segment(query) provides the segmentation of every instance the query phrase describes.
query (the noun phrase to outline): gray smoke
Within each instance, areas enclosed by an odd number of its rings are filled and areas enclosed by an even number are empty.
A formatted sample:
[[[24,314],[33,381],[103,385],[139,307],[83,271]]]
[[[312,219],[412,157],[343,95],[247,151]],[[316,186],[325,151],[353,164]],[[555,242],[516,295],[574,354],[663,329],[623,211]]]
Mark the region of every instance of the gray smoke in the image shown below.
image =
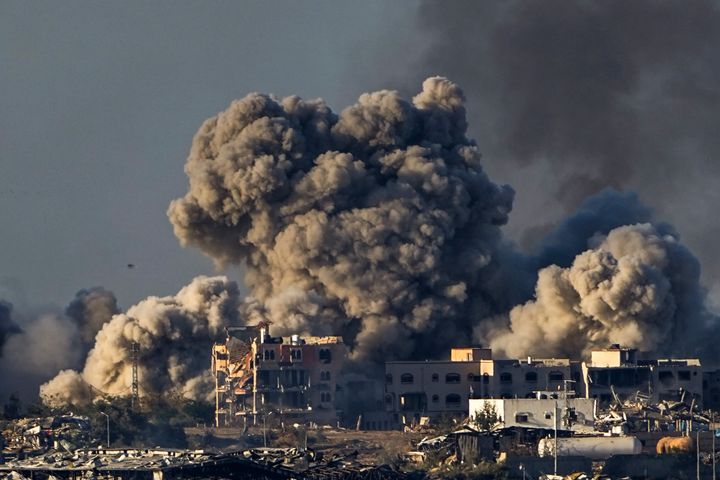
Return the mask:
[[[17,392],[30,403],[36,397],[39,385],[47,381],[63,369],[76,369],[82,367],[86,355],[94,343],[94,337],[100,329],[117,311],[117,303],[112,293],[100,287],[80,290],[66,308],[64,314],[54,311],[43,311],[19,315],[16,321],[10,318],[11,306],[0,301],[0,375],[3,380],[0,384],[0,398],[10,393]]]
[[[406,357],[438,351],[470,339],[473,321],[497,311],[497,300],[488,294],[499,280],[497,261],[501,225],[505,224],[512,206],[513,189],[491,183],[483,171],[477,146],[466,137],[465,99],[459,87],[441,76],[425,80],[422,91],[409,102],[392,90],[362,94],[357,103],[336,115],[321,101],[289,97],[281,100],[262,94],[251,94],[204,123],[194,138],[185,169],[191,183],[188,194],[172,203],[167,214],[182,245],[197,247],[220,264],[244,264],[252,297],[246,306],[248,317],[272,320],[274,331],[313,334],[342,333],[353,346],[356,359]]]
[[[100,331],[104,324],[110,320],[112,316],[119,312],[117,301],[113,293],[101,287],[95,287],[93,288],[80,290],[72,301],[68,305],[65,310],[65,314],[77,324],[80,334],[81,340],[88,352],[94,343],[96,334]]]
[[[10,303],[0,300],[0,359],[3,355],[4,346],[8,339],[14,334],[20,333],[21,331],[20,327],[12,320],[12,306]]]
[[[720,119],[720,57],[716,52],[720,39],[720,3],[713,1],[653,0],[623,1],[550,0],[545,2],[460,0],[451,2],[424,1],[418,15],[422,58],[417,66],[418,76],[440,71],[461,83],[470,99],[471,119],[488,160],[486,167],[494,176],[508,181],[520,191],[511,227],[521,232],[562,216],[558,202],[571,211],[586,197],[608,186],[637,190],[643,198],[652,199],[653,207],[682,231],[686,242],[698,252],[712,281],[720,279],[720,258],[715,253],[715,240],[720,234],[720,223],[711,221],[720,206],[720,194],[716,186],[720,173],[720,138],[715,131]]]
[[[44,313],[18,319],[21,330],[7,338],[3,351],[4,355],[0,360],[0,398],[17,391],[24,399],[31,401],[36,398],[38,386],[49,379],[60,369],[76,367],[83,359],[83,350],[77,325],[68,317],[55,313]]]
[[[212,344],[223,337],[225,326],[237,323],[240,303],[237,285],[224,277],[201,277],[196,278],[174,296],[160,297],[149,297],[122,313],[114,315],[100,330],[81,371],[63,370],[54,378],[40,387],[40,394],[44,402],[51,405],[80,404],[87,403],[94,395],[103,394],[115,396],[129,395],[132,382],[132,346],[135,341],[139,346],[138,359],[139,388],[142,395],[157,395],[172,391],[191,399],[205,399],[213,394],[212,379],[209,373],[208,355]],[[108,302],[99,302],[107,306]]]
[[[719,321],[704,308],[705,294],[699,284],[700,264],[690,251],[679,242],[677,237],[647,223],[614,228],[608,235],[590,239],[590,248],[577,256],[569,267],[550,266],[540,271],[534,299],[511,310],[508,324],[497,318],[479,325],[476,330],[477,338],[488,342],[496,352],[512,357],[525,355],[587,357],[591,349],[616,344],[660,353],[706,355]]]
[[[534,256],[534,260],[538,269],[553,264],[565,267],[571,264],[576,255],[587,249],[589,240],[595,237],[607,235],[611,230],[620,226],[652,222],[665,233],[675,233],[669,225],[657,222],[652,211],[648,206],[641,202],[636,193],[628,191],[623,192],[611,188],[607,188],[583,201],[581,205],[558,225],[545,235],[542,240],[532,242],[539,244]]]

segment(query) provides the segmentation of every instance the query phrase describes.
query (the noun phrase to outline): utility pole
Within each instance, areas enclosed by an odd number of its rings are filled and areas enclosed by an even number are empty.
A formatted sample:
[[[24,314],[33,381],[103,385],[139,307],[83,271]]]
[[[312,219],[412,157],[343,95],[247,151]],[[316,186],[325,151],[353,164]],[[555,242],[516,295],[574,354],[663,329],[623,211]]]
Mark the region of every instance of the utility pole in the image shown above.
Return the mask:
[[[698,430],[696,434],[696,472],[697,480],[700,480],[700,431]]]
[[[558,454],[557,432],[558,428],[558,409],[557,400],[554,403],[554,416],[553,414],[554,420],[554,475],[557,476]]]
[[[139,346],[137,342],[133,341],[132,344],[132,375],[131,398],[131,407],[134,409],[139,406],[139,393],[138,370],[138,358]]]
[[[107,447],[108,449],[110,446],[110,422],[109,415],[103,412],[99,412],[102,413],[100,414],[106,417],[106,423]]]
[[[713,480],[716,480],[716,464],[715,453],[716,429],[715,422],[714,417],[715,419],[715,413],[713,409],[711,420],[711,428],[710,430],[712,434],[712,476]]]

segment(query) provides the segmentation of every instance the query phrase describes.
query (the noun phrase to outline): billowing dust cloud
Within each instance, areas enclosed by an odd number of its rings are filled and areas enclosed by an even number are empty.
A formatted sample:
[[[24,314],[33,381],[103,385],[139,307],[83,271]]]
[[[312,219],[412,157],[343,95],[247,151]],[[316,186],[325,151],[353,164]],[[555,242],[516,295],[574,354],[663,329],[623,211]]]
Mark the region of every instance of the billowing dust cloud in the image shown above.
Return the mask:
[[[305,101],[295,97],[280,99],[252,93],[204,123],[195,136],[185,170],[191,183],[188,194],[170,205],[169,216],[181,244],[197,247],[220,264],[244,264],[252,297],[246,306],[248,317],[270,320],[275,331],[312,334],[342,333],[353,346],[355,359],[411,357],[469,340],[473,322],[495,312],[494,300],[487,295],[485,284],[492,283],[501,225],[505,224],[512,206],[513,189],[490,182],[481,167],[478,147],[467,136],[463,91],[445,78],[435,77],[424,81],[422,91],[409,102],[393,91],[380,91],[361,95],[357,103],[336,115],[320,100]]]
[[[49,404],[86,403],[98,394],[126,395],[130,394],[133,342],[138,342],[140,390],[144,396],[173,391],[192,399],[205,399],[213,392],[207,358],[212,341],[222,338],[224,326],[270,320],[274,333],[341,334],[352,347],[354,361],[379,363],[393,358],[434,358],[451,346],[480,341],[491,346],[499,357],[527,355],[585,357],[590,349],[615,344],[676,354],[703,354],[705,345],[699,341],[718,321],[705,310],[699,263],[668,225],[656,222],[652,212],[634,193],[605,190],[585,200],[578,210],[544,237],[533,255],[522,254],[503,238],[500,231],[512,207],[513,189],[492,183],[481,169],[479,148],[467,137],[463,92],[452,82],[438,76],[425,81],[421,92],[408,102],[392,90],[363,94],[356,104],[336,115],[321,101],[250,94],[203,124],[193,141],[186,167],[190,185],[188,193],[171,204],[168,214],[181,244],[199,248],[219,265],[244,265],[251,296],[241,300],[237,285],[223,277],[198,277],[173,297],[150,297],[120,314],[113,295],[99,288],[80,292],[63,317],[76,333],[68,338],[85,346],[94,335],[95,342],[82,368],[66,368],[41,388],[41,397]]]
[[[657,227],[650,224],[636,224],[613,229],[608,235],[591,240],[592,248],[578,255],[567,269],[552,265],[539,271],[535,299],[512,309],[509,315],[509,328],[501,327],[503,319],[478,325],[476,332],[480,340],[488,341],[494,350],[511,357],[527,355],[579,358],[587,357],[591,349],[616,344],[653,352],[701,354],[706,344],[699,332],[711,327],[712,318],[703,306],[704,296],[699,283],[700,268],[697,260],[666,227]]]
[[[132,346],[135,341],[138,345],[138,362],[139,390],[143,396],[173,391],[191,399],[206,399],[213,391],[208,365],[208,353],[213,342],[224,335],[224,327],[237,322],[240,304],[237,285],[224,277],[202,277],[197,278],[173,296],[147,298],[123,313],[114,315],[97,333],[94,346],[87,358],[82,371],[64,370],[40,388],[40,395],[46,403],[54,405],[87,403],[96,394],[129,395],[132,381]],[[102,311],[115,304],[106,297],[96,305]]]

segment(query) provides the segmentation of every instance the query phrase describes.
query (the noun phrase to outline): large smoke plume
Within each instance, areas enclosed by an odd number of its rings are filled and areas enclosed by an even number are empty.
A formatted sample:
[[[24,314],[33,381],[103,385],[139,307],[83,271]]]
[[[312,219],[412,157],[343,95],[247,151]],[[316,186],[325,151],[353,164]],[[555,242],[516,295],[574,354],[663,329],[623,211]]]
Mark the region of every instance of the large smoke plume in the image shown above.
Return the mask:
[[[488,161],[485,167],[494,176],[512,184],[519,193],[510,227],[514,237],[531,246],[541,236],[535,235],[539,227],[559,220],[588,196],[608,186],[637,190],[663,217],[675,225],[702,260],[707,281],[720,283],[720,258],[715,253],[715,241],[720,235],[720,222],[709,221],[720,207],[720,194],[716,186],[720,173],[720,142],[715,127],[720,120],[720,59],[715,50],[720,41],[720,3],[710,0],[567,1],[555,0],[541,2],[460,0],[451,2],[425,1],[418,12],[418,28],[424,33],[413,47],[422,53],[415,78],[440,71],[459,82],[468,94],[471,123]],[[401,71],[404,78],[409,78],[407,67]]]
[[[40,388],[40,395],[46,403],[53,405],[88,403],[97,394],[129,395],[132,379],[132,344],[138,343],[138,357],[139,389],[143,395],[156,395],[172,391],[191,399],[207,399],[213,391],[208,362],[210,348],[213,342],[222,338],[225,326],[237,323],[240,303],[237,285],[224,277],[201,277],[197,278],[173,296],[147,298],[123,313],[114,315],[97,333],[94,346],[87,358],[81,371],[64,370]],[[105,300],[96,302],[100,311],[105,311],[115,303]]]
[[[273,321],[275,330],[325,335],[341,331],[354,345],[355,358],[371,358],[376,352],[405,358],[469,339],[472,321],[495,311],[494,300],[483,294],[483,284],[492,280],[494,257],[500,237],[499,227],[507,221],[513,198],[513,189],[491,183],[482,170],[478,148],[467,136],[463,93],[456,85],[441,77],[426,79],[421,92],[408,102],[392,90],[363,94],[356,104],[336,115],[321,101],[304,101],[294,96],[281,100],[253,93],[204,123],[194,138],[186,169],[191,184],[187,196],[172,203],[168,213],[181,244],[195,246],[220,263],[243,263],[247,269],[246,279],[255,301],[251,303],[251,314]]]
[[[697,341],[700,332],[713,332],[718,320],[705,310],[699,263],[668,224],[656,222],[654,213],[633,193],[607,189],[585,200],[577,211],[538,241],[534,255],[522,254],[500,235],[512,206],[513,189],[492,183],[481,169],[479,149],[467,136],[463,92],[446,78],[434,77],[423,82],[423,90],[409,102],[392,90],[363,94],[356,104],[335,115],[322,101],[251,94],[204,123],[194,138],[186,168],[190,183],[189,193],[171,204],[168,214],[181,244],[198,247],[219,265],[244,265],[251,295],[242,301],[236,284],[223,277],[198,277],[174,296],[149,298],[119,314],[114,296],[101,289],[81,291],[65,312],[69,341],[82,346],[95,337],[83,368],[65,369],[41,387],[41,395],[48,404],[87,403],[97,394],[126,395],[130,392],[133,342],[139,344],[140,391],[147,396],[173,390],[189,398],[204,399],[213,393],[207,357],[212,342],[222,337],[223,327],[240,322],[271,321],[277,333],[342,334],[352,347],[355,361],[435,357],[451,346],[479,340],[491,345],[499,355],[587,356],[589,349],[614,343],[659,352],[703,354],[705,345]]]
[[[353,346],[356,359],[425,357],[470,340],[469,332],[490,343],[500,353],[585,356],[591,348],[616,343],[647,349],[698,350],[674,340],[676,331],[700,330],[711,319],[704,309],[699,264],[668,225],[653,222],[653,212],[632,193],[607,189],[588,199],[570,217],[539,241],[536,255],[521,255],[501,239],[499,226],[505,223],[512,203],[512,190],[492,184],[482,171],[477,146],[467,138],[463,93],[445,78],[429,78],[411,104],[389,90],[362,95],[357,104],[335,116],[322,102],[251,94],[204,124],[194,138],[186,169],[191,184],[187,196],[172,203],[168,214],[183,245],[197,246],[220,264],[244,262],[252,295],[245,306],[246,319],[271,320],[281,331],[319,334],[341,332]],[[539,268],[535,299],[513,309],[508,318],[503,315],[512,305],[529,300]]]
[[[616,344],[648,351],[673,354],[682,353],[702,354],[709,343],[700,333],[707,335],[717,322],[704,308],[704,294],[699,285],[700,266],[696,258],[666,229],[648,224],[637,224],[613,229],[608,235],[591,239],[591,248],[578,255],[569,267],[550,266],[540,271],[534,300],[513,308],[509,315],[509,328],[501,327],[503,321],[487,322],[477,327],[479,339],[489,340],[494,351],[513,357],[525,355],[587,357],[591,349]]]

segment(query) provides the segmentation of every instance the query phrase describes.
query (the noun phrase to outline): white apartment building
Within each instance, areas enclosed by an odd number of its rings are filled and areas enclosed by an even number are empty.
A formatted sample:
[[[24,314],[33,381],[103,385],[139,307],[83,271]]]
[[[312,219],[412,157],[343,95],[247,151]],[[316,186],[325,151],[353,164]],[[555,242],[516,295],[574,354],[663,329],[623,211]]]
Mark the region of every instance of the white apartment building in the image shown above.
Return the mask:
[[[563,430],[570,430],[582,433],[592,432],[594,427],[596,400],[592,399],[575,397],[574,392],[562,392],[553,391],[543,392],[539,391],[534,398],[475,399],[469,399],[469,415],[471,419],[484,409],[485,405],[491,405],[498,417],[498,423],[503,427],[518,427],[551,429],[555,428],[557,417],[557,428]]]

